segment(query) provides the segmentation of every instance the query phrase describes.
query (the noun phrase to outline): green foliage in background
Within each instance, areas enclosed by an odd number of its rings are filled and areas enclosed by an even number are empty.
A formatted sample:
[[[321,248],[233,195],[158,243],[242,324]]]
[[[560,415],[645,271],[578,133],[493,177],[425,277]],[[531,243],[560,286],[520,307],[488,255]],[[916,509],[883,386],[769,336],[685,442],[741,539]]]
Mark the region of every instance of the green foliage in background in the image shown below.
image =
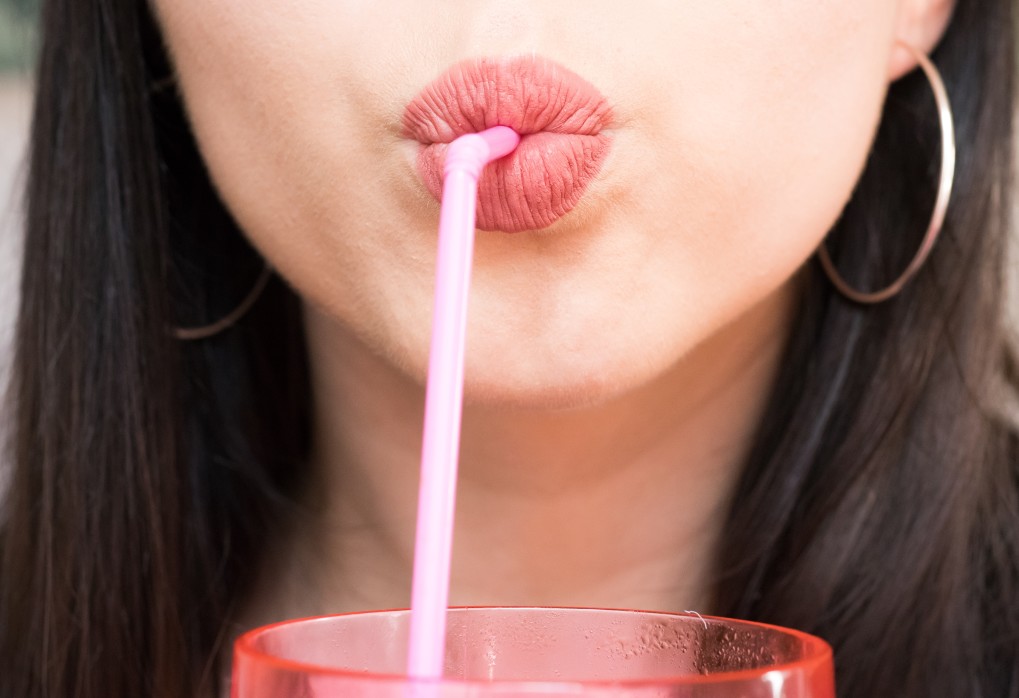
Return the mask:
[[[0,71],[8,72],[12,71],[25,72],[31,69],[34,65],[37,35],[35,29],[39,0],[0,0]]]

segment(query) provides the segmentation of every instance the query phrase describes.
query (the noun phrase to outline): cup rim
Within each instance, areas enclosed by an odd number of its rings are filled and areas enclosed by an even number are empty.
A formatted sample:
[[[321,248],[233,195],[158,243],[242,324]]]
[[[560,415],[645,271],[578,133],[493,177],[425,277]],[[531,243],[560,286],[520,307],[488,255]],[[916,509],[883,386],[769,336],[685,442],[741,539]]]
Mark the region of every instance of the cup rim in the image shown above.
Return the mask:
[[[775,664],[764,669],[746,669],[702,675],[680,674],[644,679],[469,679],[453,677],[427,678],[412,678],[406,674],[367,672],[327,666],[315,663],[282,658],[258,648],[256,643],[261,636],[284,627],[309,622],[367,615],[388,615],[411,612],[406,608],[381,609],[295,618],[264,625],[244,632],[234,641],[233,662],[235,666],[240,656],[285,671],[332,678],[385,683],[404,683],[471,686],[480,685],[505,687],[547,685],[572,685],[593,688],[625,688],[632,689],[678,685],[700,685],[754,680],[771,673],[803,672],[809,675],[833,664],[833,649],[824,639],[796,629],[754,621],[702,614],[690,611],[678,612],[602,607],[535,606],[496,605],[492,606],[450,606],[448,611],[529,611],[638,613],[644,615],[693,619],[772,631],[799,640],[804,645],[804,656],[799,659]]]

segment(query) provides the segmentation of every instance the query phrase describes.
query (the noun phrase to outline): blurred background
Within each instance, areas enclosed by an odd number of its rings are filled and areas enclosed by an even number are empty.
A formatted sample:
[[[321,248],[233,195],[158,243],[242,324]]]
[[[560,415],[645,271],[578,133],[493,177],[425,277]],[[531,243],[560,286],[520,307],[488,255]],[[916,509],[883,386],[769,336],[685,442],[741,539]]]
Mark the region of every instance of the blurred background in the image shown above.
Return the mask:
[[[0,69],[5,71],[14,70],[23,70],[30,66],[35,44],[35,21],[38,9],[38,0],[0,0]]]
[[[13,331],[20,267],[19,263],[21,211],[20,188],[27,138],[31,105],[31,78],[37,47],[36,21],[38,13],[38,0],[0,0],[0,390],[5,385],[9,370],[9,345]]]

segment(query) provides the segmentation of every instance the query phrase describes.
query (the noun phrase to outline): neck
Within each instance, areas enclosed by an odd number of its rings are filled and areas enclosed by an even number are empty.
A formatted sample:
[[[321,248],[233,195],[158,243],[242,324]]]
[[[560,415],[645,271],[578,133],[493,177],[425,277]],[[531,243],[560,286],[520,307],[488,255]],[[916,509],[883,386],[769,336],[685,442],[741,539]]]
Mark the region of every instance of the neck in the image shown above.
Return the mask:
[[[565,410],[466,404],[464,411],[450,598],[451,605],[556,605],[710,611],[714,559],[729,503],[776,372],[788,323],[789,289],[782,289],[699,346],[652,382],[597,404]],[[254,600],[253,623],[292,616],[409,606],[424,388],[375,355],[326,316],[308,308],[306,319],[315,390],[315,438],[306,519],[298,523],[269,562],[270,569],[288,571],[265,575]]]

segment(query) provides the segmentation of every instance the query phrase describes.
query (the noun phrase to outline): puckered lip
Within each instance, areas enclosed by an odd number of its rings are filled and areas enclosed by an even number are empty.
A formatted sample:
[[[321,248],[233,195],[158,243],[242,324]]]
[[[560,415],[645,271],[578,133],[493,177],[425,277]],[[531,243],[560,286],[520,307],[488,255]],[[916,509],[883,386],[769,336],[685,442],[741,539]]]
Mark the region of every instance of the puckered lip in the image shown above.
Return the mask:
[[[425,144],[448,143],[463,134],[477,132],[498,125],[508,126],[522,135],[544,132],[560,134],[596,135],[611,125],[612,109],[607,99],[585,79],[551,59],[532,55],[503,58],[470,59],[457,63],[429,84],[407,104],[402,121],[404,136]]]

